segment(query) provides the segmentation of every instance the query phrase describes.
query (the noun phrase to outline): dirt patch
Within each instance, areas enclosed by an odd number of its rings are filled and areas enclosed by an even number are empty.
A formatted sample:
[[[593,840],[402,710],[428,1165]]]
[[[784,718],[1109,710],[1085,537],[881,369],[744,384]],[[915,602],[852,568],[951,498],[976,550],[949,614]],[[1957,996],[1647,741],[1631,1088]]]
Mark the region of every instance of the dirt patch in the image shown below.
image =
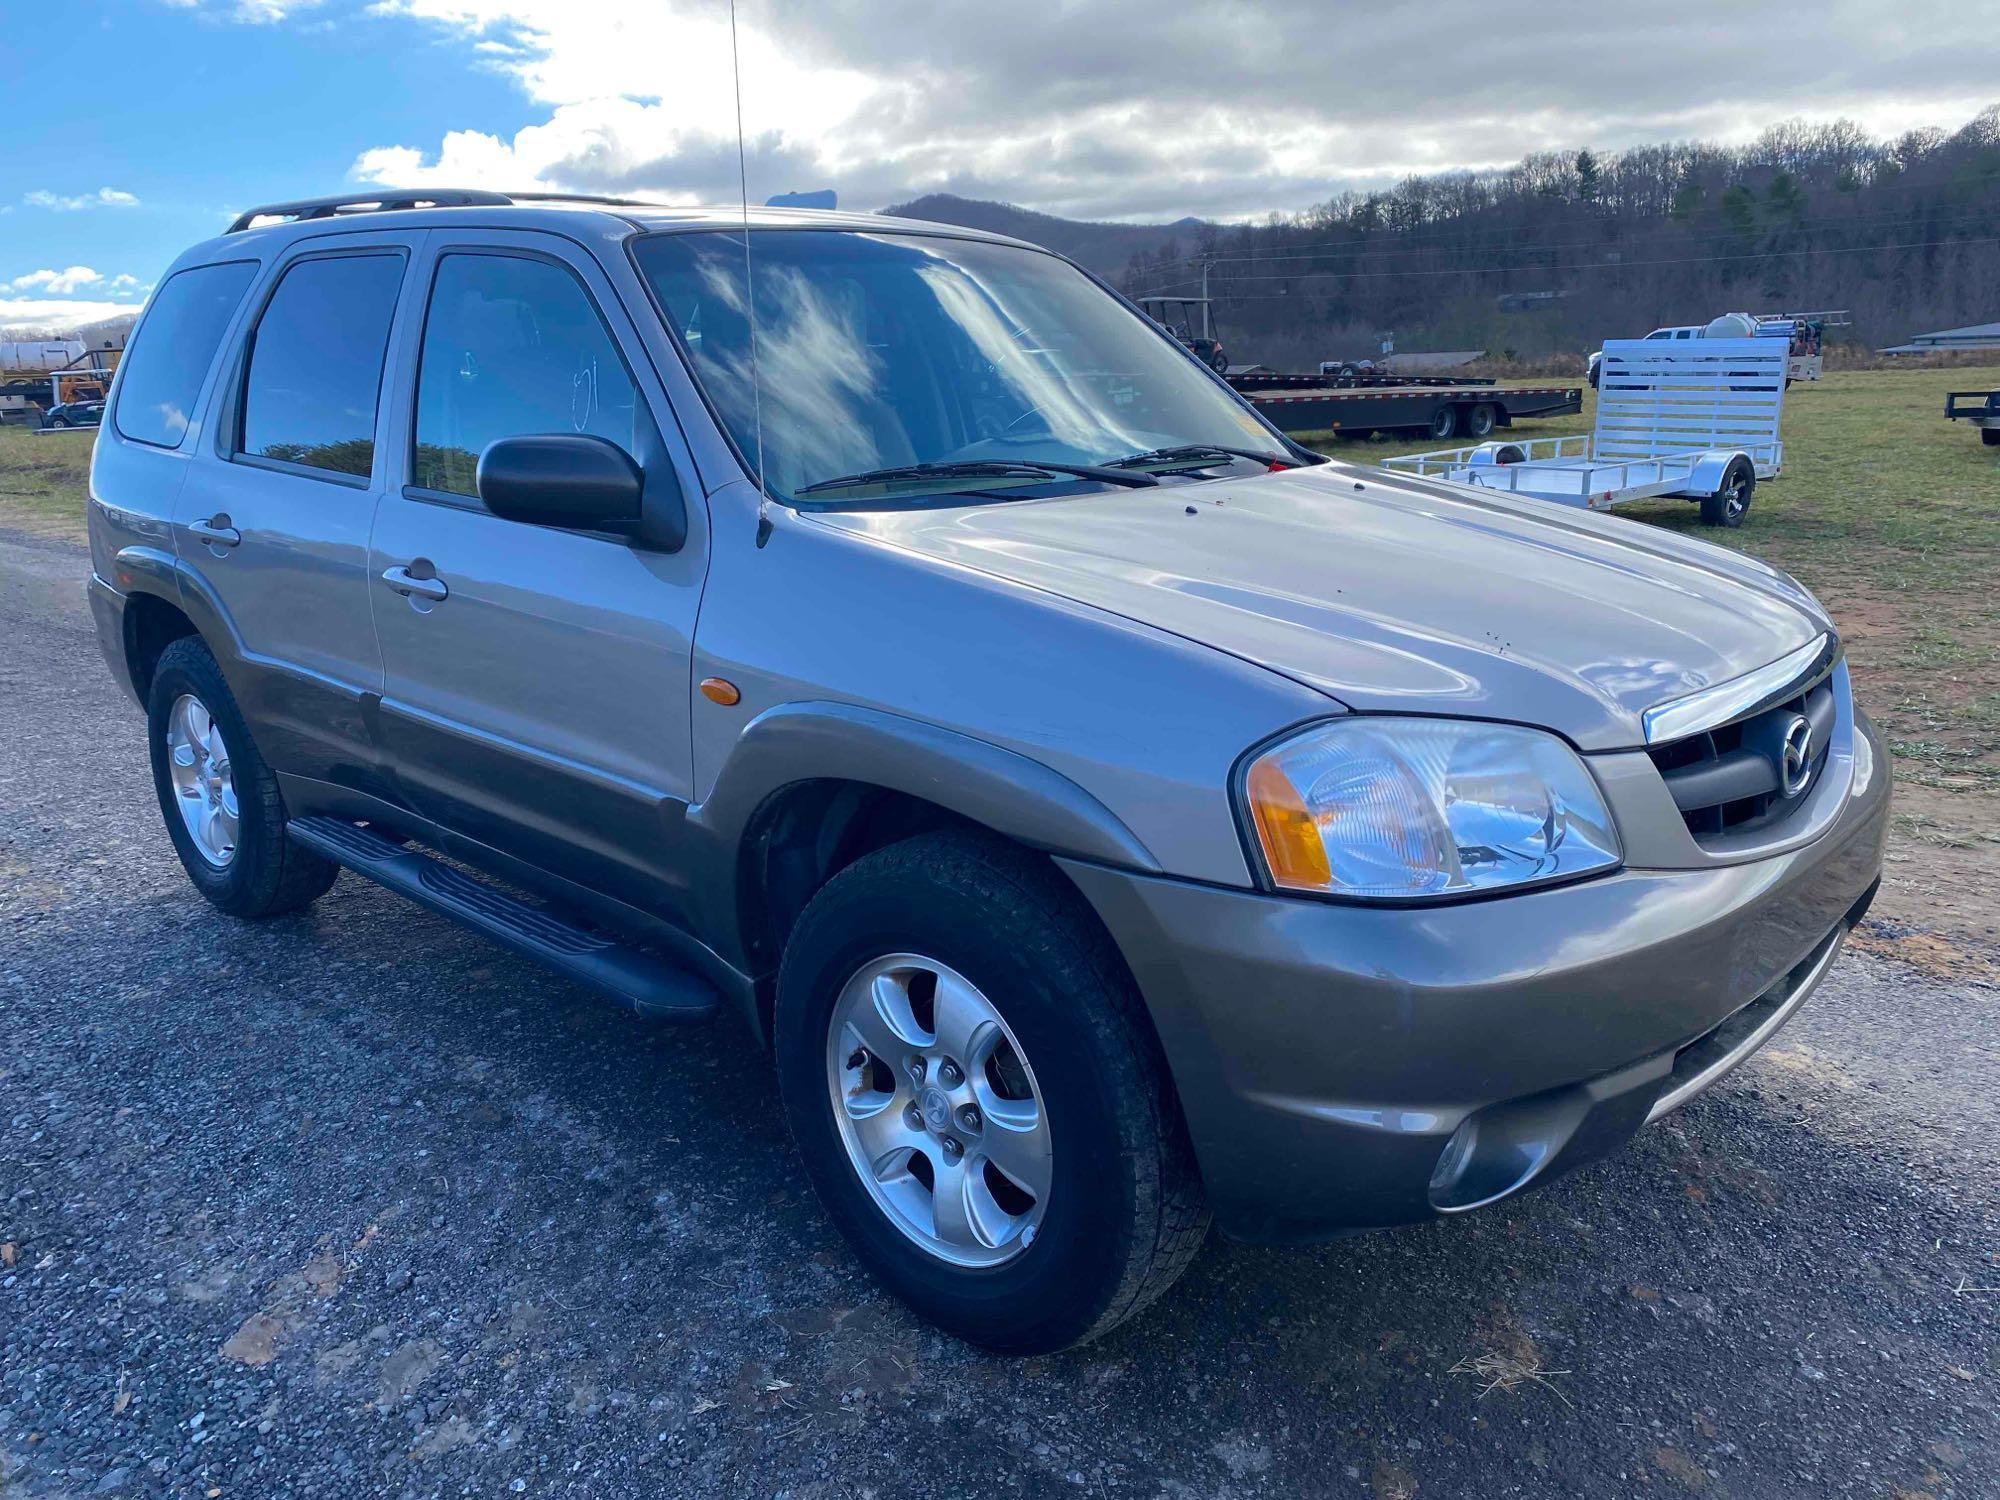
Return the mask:
[[[1946,790],[1903,775],[1901,762],[1895,766],[1898,778],[1882,886],[1869,917],[1851,939],[1861,950],[1896,959],[1935,977],[1956,982],[2000,983],[2000,894],[1990,876],[2000,852],[2000,797],[1986,792]]]

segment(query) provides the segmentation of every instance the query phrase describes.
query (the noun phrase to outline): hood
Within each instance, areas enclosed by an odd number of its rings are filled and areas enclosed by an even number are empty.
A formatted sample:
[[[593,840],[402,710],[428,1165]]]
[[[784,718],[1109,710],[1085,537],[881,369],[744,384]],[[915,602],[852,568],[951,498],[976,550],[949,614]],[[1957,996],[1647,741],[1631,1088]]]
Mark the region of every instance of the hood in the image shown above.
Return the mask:
[[[1806,594],[1782,574],[1741,555],[1620,518],[1332,463],[1280,473],[1052,499],[890,512],[817,512],[813,518],[911,552],[1047,590],[1266,666],[1361,711],[1420,712],[1511,720],[1555,729],[1586,750],[1640,746],[1643,710],[1765,665],[1831,628]]]

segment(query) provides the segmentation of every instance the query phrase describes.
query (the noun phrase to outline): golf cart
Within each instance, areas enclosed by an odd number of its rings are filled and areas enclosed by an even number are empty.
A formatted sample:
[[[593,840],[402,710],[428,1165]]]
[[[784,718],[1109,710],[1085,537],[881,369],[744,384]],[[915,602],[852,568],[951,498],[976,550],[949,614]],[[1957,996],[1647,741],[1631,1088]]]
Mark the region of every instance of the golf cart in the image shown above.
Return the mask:
[[[1198,297],[1146,296],[1135,299],[1142,309],[1213,370],[1220,374],[1227,370],[1227,359],[1220,339],[1216,336],[1210,299]]]

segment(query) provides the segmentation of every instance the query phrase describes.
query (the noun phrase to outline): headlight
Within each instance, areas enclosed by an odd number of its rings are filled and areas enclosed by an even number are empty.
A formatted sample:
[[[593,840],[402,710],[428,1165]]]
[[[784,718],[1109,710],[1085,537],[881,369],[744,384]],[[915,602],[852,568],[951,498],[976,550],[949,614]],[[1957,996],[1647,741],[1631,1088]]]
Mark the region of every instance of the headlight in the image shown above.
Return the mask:
[[[1621,858],[1616,832],[1595,782],[1576,754],[1554,735],[1514,726],[1460,721],[1356,716],[1316,726],[1263,752],[1249,765],[1241,790],[1272,882],[1284,889],[1372,899],[1448,896],[1560,879],[1615,866]]]

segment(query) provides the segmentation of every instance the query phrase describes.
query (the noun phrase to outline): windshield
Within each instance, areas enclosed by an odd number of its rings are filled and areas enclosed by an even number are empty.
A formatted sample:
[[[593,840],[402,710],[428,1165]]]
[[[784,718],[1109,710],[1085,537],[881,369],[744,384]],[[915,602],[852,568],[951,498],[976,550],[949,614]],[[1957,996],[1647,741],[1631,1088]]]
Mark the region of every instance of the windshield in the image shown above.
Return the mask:
[[[766,490],[779,500],[841,501],[849,486],[879,499],[1098,483],[1086,476],[1004,471],[1006,465],[1104,466],[1167,447],[1247,450],[1289,463],[1285,443],[1146,323],[1065,261],[1028,249],[949,238],[887,233],[751,230],[750,258],[756,286],[758,400],[753,401],[749,331],[745,313],[742,233],[696,232],[649,236],[636,242],[637,261],[737,447],[755,466],[760,418]],[[910,474],[914,466],[954,465],[957,474]]]

